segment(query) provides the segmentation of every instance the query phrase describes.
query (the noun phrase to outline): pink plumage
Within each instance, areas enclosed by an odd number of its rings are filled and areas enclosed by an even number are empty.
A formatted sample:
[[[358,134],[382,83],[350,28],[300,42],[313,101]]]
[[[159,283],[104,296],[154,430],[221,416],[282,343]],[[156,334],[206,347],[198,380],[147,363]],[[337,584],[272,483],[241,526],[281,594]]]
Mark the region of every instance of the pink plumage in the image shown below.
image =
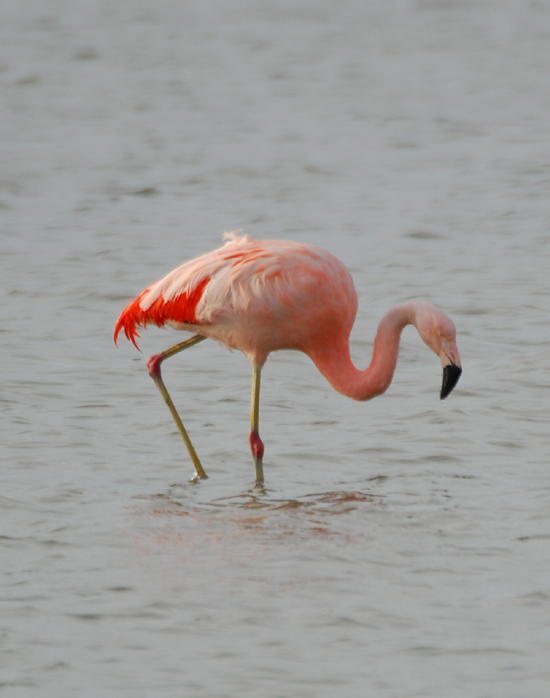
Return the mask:
[[[283,349],[295,349],[308,352],[308,348],[323,337],[326,342],[332,335],[349,337],[357,309],[357,297],[351,276],[345,266],[328,252],[310,245],[288,241],[259,241],[226,233],[229,240],[223,247],[184,264],[145,290],[122,312],[115,329],[115,342],[122,328],[128,338],[136,344],[137,328],[152,323],[158,326],[168,325],[176,329],[193,332],[217,339],[229,348],[242,350],[255,365],[262,366],[270,352]]]
[[[357,296],[350,273],[340,261],[326,251],[308,244],[288,241],[258,241],[232,233],[226,235],[228,242],[221,248],[185,263],[145,290],[122,312],[115,327],[115,342],[121,330],[136,346],[137,328],[153,323],[191,332],[196,336],[151,358],[148,367],[172,413],[193,460],[199,477],[206,477],[181,421],[161,379],[160,365],[164,359],[207,337],[215,339],[230,348],[242,350],[250,360],[254,369],[253,400],[250,442],[256,468],[257,482],[263,482],[262,458],[263,446],[258,433],[260,371],[270,352],[292,348],[306,353],[336,391],[358,400],[367,400],[384,392],[390,385],[396,365],[401,331],[408,324],[414,324],[428,347],[440,357],[444,372],[442,399],[454,388],[461,372],[454,324],[440,309],[429,303],[408,303],[389,310],[380,324],[375,340],[371,365],[364,371],[357,370],[350,359],[349,338],[357,310]]]

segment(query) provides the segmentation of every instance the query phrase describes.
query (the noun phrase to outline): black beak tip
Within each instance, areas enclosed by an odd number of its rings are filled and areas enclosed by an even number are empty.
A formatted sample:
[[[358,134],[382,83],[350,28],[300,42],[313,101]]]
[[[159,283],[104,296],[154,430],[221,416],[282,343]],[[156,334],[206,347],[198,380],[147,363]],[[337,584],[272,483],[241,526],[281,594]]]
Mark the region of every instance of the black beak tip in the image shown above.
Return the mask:
[[[440,396],[441,400],[445,399],[452,391],[456,385],[462,373],[462,369],[454,364],[446,365],[443,371],[443,381]]]

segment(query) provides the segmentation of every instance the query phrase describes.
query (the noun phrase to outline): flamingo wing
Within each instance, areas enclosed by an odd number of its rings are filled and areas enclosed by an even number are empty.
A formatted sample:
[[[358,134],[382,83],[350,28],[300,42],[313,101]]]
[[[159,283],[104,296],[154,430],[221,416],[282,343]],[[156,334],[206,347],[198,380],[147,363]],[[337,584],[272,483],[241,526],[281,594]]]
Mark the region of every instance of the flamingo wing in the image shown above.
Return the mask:
[[[202,326],[204,335],[215,337],[227,345],[249,353],[254,346],[262,345],[264,353],[281,348],[291,348],[300,344],[288,335],[306,332],[306,325],[319,327],[320,316],[342,319],[342,314],[350,315],[346,325],[351,329],[356,308],[356,296],[351,277],[343,265],[326,251],[308,245],[287,241],[258,241],[228,233],[229,240],[224,247],[185,263],[143,291],[122,313],[115,327],[115,342],[122,329],[136,347],[137,329],[151,323],[196,331]]]
[[[197,323],[196,308],[209,281],[209,277],[199,278],[191,277],[190,282],[172,294],[168,294],[169,288],[167,282],[170,276],[184,269],[180,267],[167,277],[147,288],[123,310],[115,326],[114,337],[117,343],[119,333],[123,329],[127,338],[139,349],[136,340],[140,336],[137,330],[138,327],[145,327],[152,322],[160,327],[171,321],[183,324],[193,324]]]
[[[123,310],[115,326],[114,337],[116,342],[122,329],[126,336],[138,349],[136,339],[140,337],[137,328],[153,323],[160,327],[167,324],[181,330],[186,325],[208,325],[214,322],[219,314],[231,304],[231,294],[235,287],[235,276],[248,264],[247,277],[253,275],[259,259],[269,255],[261,242],[251,240],[246,236],[240,237],[232,233],[226,235],[229,239],[225,246],[188,262],[172,271],[165,277],[147,288]]]

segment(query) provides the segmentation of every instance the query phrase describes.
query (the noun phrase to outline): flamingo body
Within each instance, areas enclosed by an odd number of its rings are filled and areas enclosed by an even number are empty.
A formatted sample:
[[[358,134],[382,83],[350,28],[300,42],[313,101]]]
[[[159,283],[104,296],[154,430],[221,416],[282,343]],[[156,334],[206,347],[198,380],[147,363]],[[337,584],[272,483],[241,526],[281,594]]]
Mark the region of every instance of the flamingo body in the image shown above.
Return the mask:
[[[205,337],[216,339],[229,348],[241,350],[251,361],[254,371],[253,413],[250,443],[260,480],[263,446],[258,434],[259,380],[260,371],[270,352],[286,349],[299,350],[308,355],[333,387],[343,394],[358,400],[367,400],[384,392],[390,385],[396,365],[401,331],[408,324],[414,324],[427,346],[440,356],[444,372],[442,399],[449,394],[458,380],[461,371],[454,324],[440,309],[430,303],[408,303],[389,310],[380,324],[375,341],[371,365],[362,372],[352,364],[349,349],[349,338],[357,310],[357,296],[351,275],[344,265],[327,251],[307,244],[288,241],[258,241],[234,234],[225,234],[229,241],[221,248],[185,263],[143,291],[121,314],[115,327],[115,342],[122,329],[137,348],[138,329],[152,323],[193,333],[197,337],[151,358],[148,364],[150,373],[157,383],[177,422],[174,408],[160,377],[160,363],[168,357]],[[180,431],[189,448],[185,429],[181,423]]]
[[[294,349],[309,354],[319,342],[327,342],[336,337],[349,338],[357,310],[357,296],[351,275],[345,266],[330,253],[310,245],[288,241],[257,241],[244,237],[231,236],[229,242],[223,247],[184,264],[147,289],[127,307],[116,324],[115,338],[123,328],[127,337],[136,344],[137,327],[153,323],[159,326],[166,325],[216,339],[229,348],[241,350],[255,366],[262,367],[271,351]]]

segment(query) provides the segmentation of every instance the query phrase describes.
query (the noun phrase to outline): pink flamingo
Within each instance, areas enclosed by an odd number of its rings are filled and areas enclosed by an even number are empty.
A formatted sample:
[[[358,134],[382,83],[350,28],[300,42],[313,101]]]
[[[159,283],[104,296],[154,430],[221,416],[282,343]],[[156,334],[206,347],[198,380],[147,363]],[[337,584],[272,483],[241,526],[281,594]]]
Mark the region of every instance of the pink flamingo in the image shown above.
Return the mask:
[[[148,369],[170,410],[196,469],[196,479],[207,477],[188,435],[161,377],[161,364],[165,359],[210,337],[230,348],[241,350],[251,362],[253,371],[250,445],[255,466],[257,484],[262,484],[264,447],[259,435],[259,399],[261,370],[270,352],[284,349],[301,351],[308,355],[335,390],[356,400],[368,400],[385,392],[391,383],[396,365],[401,332],[406,325],[413,324],[428,347],[441,358],[443,380],[440,397],[444,400],[454,388],[462,372],[456,341],[456,329],[450,318],[434,305],[422,302],[410,302],[393,308],[382,319],[375,339],[372,360],[366,371],[357,370],[350,359],[349,337],[357,312],[357,296],[351,275],[344,265],[327,251],[307,244],[288,241],[258,241],[229,232],[225,246],[188,262],[142,292],[120,315],[114,330],[115,343],[122,328],[136,347],[137,327],[153,323],[191,332],[194,336],[150,358],[147,363]]]

